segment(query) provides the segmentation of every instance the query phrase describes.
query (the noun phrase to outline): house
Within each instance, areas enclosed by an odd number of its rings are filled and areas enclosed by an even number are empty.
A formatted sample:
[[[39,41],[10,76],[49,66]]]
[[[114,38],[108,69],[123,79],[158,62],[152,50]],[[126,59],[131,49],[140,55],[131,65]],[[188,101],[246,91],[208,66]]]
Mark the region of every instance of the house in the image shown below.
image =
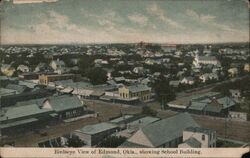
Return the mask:
[[[155,60],[148,58],[145,60],[145,64],[149,65],[153,65],[155,62]]]
[[[226,96],[221,95],[220,93],[213,92],[209,92],[201,95],[193,96],[191,100],[190,105],[188,108],[188,111],[193,113],[209,115],[214,116],[220,116],[225,117],[223,116],[227,115],[228,111],[233,108],[236,104],[232,99]]]
[[[228,72],[230,77],[234,77],[238,75],[238,68],[231,68],[227,70],[229,71]]]
[[[52,70],[57,70],[61,68],[65,68],[65,64],[64,61],[58,59],[56,60],[51,61],[50,66],[54,69]]]
[[[186,113],[181,113],[168,118],[166,118],[149,124],[141,128],[131,137],[124,143],[119,147],[138,147],[161,148],[165,148],[178,147],[178,144],[182,143],[183,132],[186,128],[191,127],[199,127],[199,126],[193,119],[190,114]]]
[[[71,60],[70,58],[70,63],[73,65],[77,65],[79,63],[80,59],[76,58],[72,58]]]
[[[124,86],[118,89],[120,97],[123,98],[128,99],[136,97],[139,98],[140,101],[144,101],[145,102],[150,100],[151,94],[151,88],[146,85],[139,84],[135,84],[135,85],[128,86]]]
[[[190,85],[194,84],[195,81],[193,77],[184,77],[180,82],[180,83],[185,84],[189,84]]]
[[[97,145],[104,139],[112,134],[116,132],[118,132],[119,128],[117,125],[110,123],[102,122],[104,123],[99,123],[97,124],[84,126],[84,127],[80,129],[73,132],[73,134],[77,136],[86,144],[91,147],[91,146],[95,146]]]
[[[117,83],[124,83],[126,79],[122,76],[123,77],[114,77],[114,81]]]
[[[249,72],[250,72],[250,63],[249,65],[248,63],[244,65],[244,71]]]
[[[56,60],[51,61],[50,65],[54,71],[55,72],[59,74],[61,74],[67,71],[64,61],[58,59]]]
[[[215,56],[202,56],[196,55],[193,61],[193,64],[197,67],[199,67],[201,65],[208,65],[206,64],[215,65],[220,65],[220,63],[216,58]]]
[[[178,147],[179,148],[209,148],[216,147],[216,142],[217,138],[216,131],[214,130],[204,128],[200,127],[187,127],[183,132],[183,143],[179,144]]]
[[[180,82],[179,80],[172,80],[174,81],[170,81],[169,84],[170,86],[177,87],[179,86]]]
[[[204,73],[206,74],[202,74],[199,78],[202,82],[205,82],[209,80],[218,80],[218,75],[215,73]]]
[[[142,67],[135,67],[133,70],[134,73],[139,74],[143,74],[144,72],[144,68]]]
[[[246,115],[249,115],[245,112],[235,111],[229,111],[229,113],[228,117],[233,120],[238,121],[247,121],[248,120],[248,116]]]
[[[29,67],[25,65],[19,65],[17,68],[17,70],[22,72],[25,73],[29,72]]]
[[[230,91],[232,97],[236,99],[239,99],[241,97],[241,93],[239,89],[232,89],[228,90]]]
[[[16,70],[15,71],[15,67],[14,69],[11,65],[7,64],[2,64],[1,68],[1,72],[6,76],[12,76]]]
[[[43,73],[53,72],[53,71],[52,67],[45,63],[39,63],[36,67],[34,71],[35,72],[45,72]]]

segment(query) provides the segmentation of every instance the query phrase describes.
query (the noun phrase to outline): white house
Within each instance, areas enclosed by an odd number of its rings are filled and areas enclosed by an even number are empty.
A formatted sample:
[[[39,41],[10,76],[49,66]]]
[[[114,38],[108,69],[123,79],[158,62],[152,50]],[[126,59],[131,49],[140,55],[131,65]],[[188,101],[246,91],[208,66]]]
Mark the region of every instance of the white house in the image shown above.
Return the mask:
[[[231,89],[229,90],[231,94],[231,95],[233,98],[237,98],[237,99],[241,97],[241,95],[240,90],[236,89]]]
[[[54,71],[55,72],[59,74],[61,74],[67,71],[64,61],[57,59],[58,60],[53,60],[50,64],[50,65]]]
[[[133,70],[134,73],[139,74],[143,73],[144,72],[144,68],[142,67],[135,67]]]
[[[50,64],[51,67],[55,70],[56,70],[60,68],[64,68],[65,66],[65,65],[64,61],[57,59],[58,60],[53,60]]]
[[[218,75],[215,73],[204,73],[206,74],[202,74],[199,78],[202,82],[206,82],[208,80],[213,80],[211,79],[216,80],[218,80]]]
[[[236,68],[232,68],[228,69],[229,76],[231,77],[235,77],[238,73],[238,69]]]
[[[211,148],[216,147],[216,142],[217,138],[216,131],[214,130],[198,127],[187,127],[183,132],[183,143],[179,144],[178,147],[181,148]]]
[[[245,112],[239,112],[233,111],[229,111],[229,118],[230,118],[237,121],[247,121],[247,113]]]
[[[17,71],[18,70],[22,72],[29,72],[29,67],[25,65],[20,65],[17,67]]]
[[[191,85],[195,83],[193,82],[195,82],[193,77],[184,77],[180,82],[180,83],[184,84],[188,84]]]
[[[200,67],[201,64],[205,65],[209,64],[214,65],[220,65],[220,63],[216,58],[215,56],[202,56],[196,55],[193,61],[193,63],[196,67]]]
[[[5,75],[8,76],[12,76],[14,74],[15,70],[16,69],[11,66],[12,65],[6,64],[2,64],[1,68],[1,72]]]

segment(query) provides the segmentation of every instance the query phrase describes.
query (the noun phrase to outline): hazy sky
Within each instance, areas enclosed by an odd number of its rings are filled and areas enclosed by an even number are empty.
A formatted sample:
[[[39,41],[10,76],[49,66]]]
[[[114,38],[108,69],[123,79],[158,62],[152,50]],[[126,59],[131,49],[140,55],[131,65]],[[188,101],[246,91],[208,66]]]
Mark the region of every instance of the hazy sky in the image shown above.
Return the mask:
[[[42,3],[27,3],[15,4],[10,0],[5,0],[2,10],[1,21],[1,40],[2,44],[19,43],[87,43],[138,42],[142,41],[149,42],[172,43],[193,43],[216,42],[244,42],[249,41],[249,13],[247,0],[37,0]]]

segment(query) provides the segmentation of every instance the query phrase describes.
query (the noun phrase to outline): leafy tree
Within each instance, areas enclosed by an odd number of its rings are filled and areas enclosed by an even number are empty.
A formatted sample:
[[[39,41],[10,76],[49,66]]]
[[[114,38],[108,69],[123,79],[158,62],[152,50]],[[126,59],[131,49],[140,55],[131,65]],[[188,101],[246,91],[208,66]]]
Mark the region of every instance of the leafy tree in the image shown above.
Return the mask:
[[[93,66],[93,62],[94,60],[93,56],[91,56],[85,55],[81,57],[78,64],[80,71],[81,75],[86,76],[86,70],[92,67]]]
[[[90,68],[85,72],[87,72],[86,75],[90,80],[91,83],[95,85],[98,84],[104,84],[107,80],[107,72],[104,70],[103,69],[94,67],[95,68]]]
[[[68,147],[81,147],[85,145],[85,143],[77,136],[72,136],[72,137],[68,139],[67,144]]]
[[[149,107],[150,106],[143,106],[141,114],[142,113],[143,115],[156,116],[157,114],[157,112]]]
[[[174,90],[169,84],[169,82],[164,76],[160,76],[153,86],[154,89],[157,97],[157,100],[160,101],[169,102],[175,99],[176,97]]]
[[[101,142],[98,146],[103,147],[111,148],[115,148],[119,146],[124,142],[125,142],[126,138],[127,137],[118,136],[120,137],[116,136],[111,136],[109,137],[108,137]]]

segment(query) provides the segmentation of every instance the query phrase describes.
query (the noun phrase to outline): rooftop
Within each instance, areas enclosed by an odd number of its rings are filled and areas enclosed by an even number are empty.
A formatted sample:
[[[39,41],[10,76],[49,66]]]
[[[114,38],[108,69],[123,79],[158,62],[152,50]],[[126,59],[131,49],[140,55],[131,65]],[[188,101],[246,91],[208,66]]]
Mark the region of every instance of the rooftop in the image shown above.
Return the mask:
[[[5,96],[15,94],[17,93],[17,91],[12,89],[0,88],[0,96]]]
[[[21,118],[23,117],[35,115],[48,112],[52,110],[50,109],[40,109],[38,105],[36,104],[29,104],[31,105],[17,106],[11,107],[4,109],[5,111],[4,115],[0,117],[1,122],[2,121],[14,119]]]
[[[188,139],[183,142],[184,143],[189,145],[190,147],[195,148],[200,148],[201,147],[201,143],[196,139],[192,137]]]
[[[119,127],[118,126],[111,123],[110,123],[102,122],[104,123],[100,123],[93,125],[89,125],[85,126],[82,128],[76,131],[78,131],[86,134],[90,134],[91,135],[99,133],[105,131],[112,129]]]
[[[118,118],[111,120],[109,121],[112,123],[119,123],[123,121],[133,117],[133,115],[126,115],[122,116]]]
[[[199,126],[193,119],[190,114],[186,113],[182,113],[178,114],[169,118],[164,119],[150,124],[146,126],[141,129],[144,134],[152,144],[155,147],[157,147],[165,143],[182,136],[183,134],[183,130],[190,126],[193,127],[199,127]]]
[[[149,124],[160,120],[160,118],[159,118],[148,116],[141,118],[130,123],[127,125],[134,127],[134,126],[139,127],[143,127]]]
[[[133,93],[144,91],[149,91],[152,89],[146,85],[138,84],[134,85],[133,85],[126,87]]]
[[[187,128],[183,131],[187,131],[197,133],[202,133],[209,134],[215,131],[213,130],[201,127],[189,127]]]

